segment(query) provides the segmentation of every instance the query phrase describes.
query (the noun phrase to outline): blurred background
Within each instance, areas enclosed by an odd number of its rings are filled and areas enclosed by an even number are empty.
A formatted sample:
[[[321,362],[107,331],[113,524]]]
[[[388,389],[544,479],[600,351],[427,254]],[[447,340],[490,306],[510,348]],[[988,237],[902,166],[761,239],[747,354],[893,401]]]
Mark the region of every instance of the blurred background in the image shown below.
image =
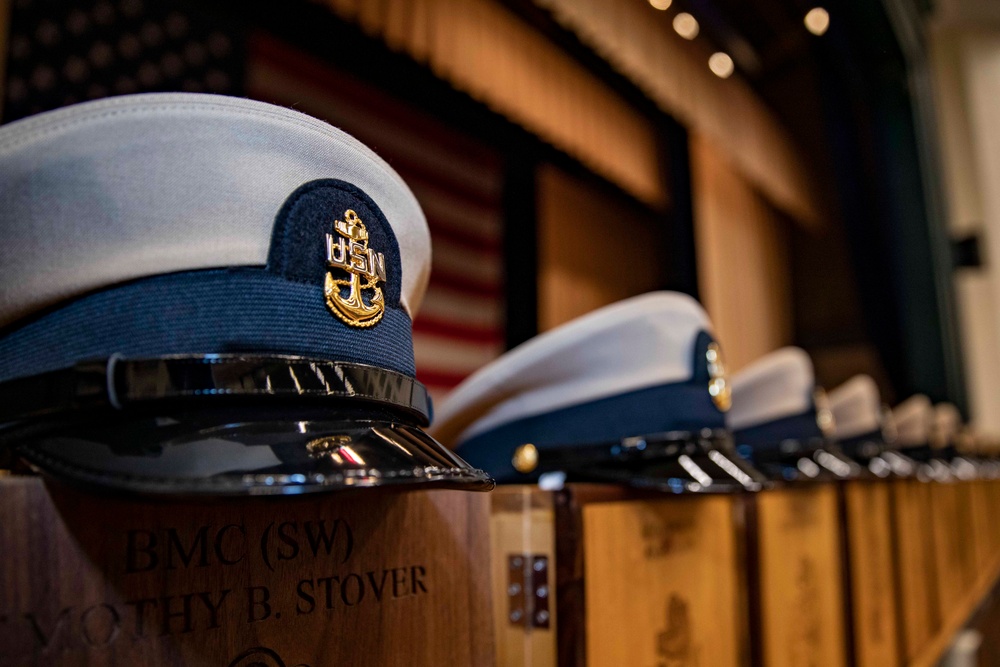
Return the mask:
[[[956,403],[981,431],[1000,433],[1000,396],[991,381],[1000,376],[1000,273],[992,260],[1000,255],[1000,3],[971,0],[707,0],[291,0],[283,2],[193,2],[154,0],[0,0],[0,117],[3,123],[85,100],[146,91],[193,91],[245,96],[296,108],[342,128],[370,145],[406,179],[425,209],[433,236],[433,272],[428,296],[414,326],[419,376],[440,399],[464,377],[514,345],[598,306],[653,289],[675,289],[699,297],[711,314],[733,370],[786,343],[802,346],[814,356],[819,382],[831,388],[859,371],[875,376],[888,403],[917,392]]]

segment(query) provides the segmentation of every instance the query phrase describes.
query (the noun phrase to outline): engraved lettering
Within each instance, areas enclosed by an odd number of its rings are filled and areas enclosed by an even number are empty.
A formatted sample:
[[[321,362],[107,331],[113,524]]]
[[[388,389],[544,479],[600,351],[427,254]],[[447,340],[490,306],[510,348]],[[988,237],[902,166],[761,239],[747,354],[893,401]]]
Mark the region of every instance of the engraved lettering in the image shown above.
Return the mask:
[[[314,590],[314,585],[312,580],[306,579],[299,581],[296,591],[299,598],[300,599],[296,606],[296,610],[299,615],[309,614],[313,612],[315,608],[315,599],[312,594]],[[309,606],[303,607],[302,602],[304,602]],[[308,592],[305,591],[308,585]]]
[[[265,529],[262,534],[260,541],[260,551],[264,564],[272,571],[274,571],[274,567],[270,559],[268,547],[270,532],[274,525],[272,521]]]
[[[179,596],[165,596],[160,599],[161,605],[161,621],[160,636],[166,636],[172,633],[171,621],[174,619],[180,619],[184,621],[180,633],[188,633],[194,631],[191,604],[192,594],[180,596],[182,609],[178,611],[172,610],[172,602]]]
[[[184,547],[181,542],[181,538],[176,529],[170,528],[167,532],[168,539],[166,557],[166,569],[176,569],[173,556],[175,553],[185,568],[190,566],[194,559],[195,553],[199,551],[198,567],[204,567],[208,565],[208,541],[207,536],[208,526],[202,526],[197,530],[189,549],[185,551]]]
[[[353,606],[359,603],[364,597],[365,591],[364,582],[360,575],[352,573],[346,576],[341,584],[341,598],[345,605],[349,606]],[[356,595],[352,603],[349,582],[356,581]]]
[[[67,635],[66,629],[69,625],[70,615],[73,609],[72,607],[66,607],[60,611],[53,626],[47,631],[42,627],[34,613],[25,613],[23,616],[28,623],[38,646],[46,650],[50,650],[57,646],[64,646],[66,641]]]
[[[246,554],[246,546],[245,542],[246,534],[245,526],[233,524],[229,524],[220,529],[216,536],[215,543],[215,554],[220,563],[227,565],[232,565],[238,563],[243,560]],[[224,547],[225,538],[229,531],[234,529],[238,530],[243,538],[237,544],[242,545],[238,555],[227,557]]]
[[[310,521],[305,522],[304,526],[308,544],[314,557],[319,555],[321,544],[327,556],[331,555],[334,547],[337,534],[340,523],[340,519],[335,519],[329,531],[327,529],[325,520],[321,520],[317,523]]]
[[[406,590],[406,568],[392,568],[392,579],[393,597],[397,598],[405,596],[409,594]],[[400,589],[404,590],[402,594],[400,594]]]
[[[157,542],[156,536],[152,531],[136,529],[126,531],[126,573],[132,573],[148,571],[157,567],[159,560],[156,552]]]
[[[248,602],[248,622],[256,622],[268,619],[271,615],[270,592],[268,588],[263,586],[252,586],[247,588]]]
[[[382,593],[385,587],[388,573],[386,570],[382,570],[380,582],[376,584],[374,572],[367,572],[367,577],[374,594],[376,601],[381,602],[382,597]]]
[[[334,580],[339,584],[341,578],[334,576],[320,579],[317,581],[324,584],[326,609],[330,609],[333,608],[333,597],[332,595],[333,585]]]
[[[299,553],[299,546],[293,537],[297,532],[297,527],[294,522],[284,522],[278,526],[278,540],[288,547],[287,551],[279,547],[278,552],[278,560],[291,560],[297,557]]]
[[[415,565],[410,568],[411,573],[412,591],[413,596],[418,594],[418,587],[422,593],[428,593],[427,589],[421,580],[422,576],[426,576],[426,571],[424,567],[419,565]],[[419,570],[419,576],[417,573]]]
[[[219,620],[219,612],[228,595],[232,590],[226,589],[221,592],[217,603],[213,604],[210,592],[204,592],[198,593],[199,600],[201,599],[209,613],[210,617],[209,622],[208,629],[214,629],[220,627]]]
[[[126,604],[134,607],[136,620],[136,635],[140,638],[145,637],[146,623],[146,608],[149,607],[155,608],[158,604],[156,599],[147,598],[126,602]]]
[[[81,631],[85,642],[91,647],[102,647],[110,645],[119,636],[121,619],[119,613],[113,606],[106,604],[98,604],[87,609],[81,616]]]

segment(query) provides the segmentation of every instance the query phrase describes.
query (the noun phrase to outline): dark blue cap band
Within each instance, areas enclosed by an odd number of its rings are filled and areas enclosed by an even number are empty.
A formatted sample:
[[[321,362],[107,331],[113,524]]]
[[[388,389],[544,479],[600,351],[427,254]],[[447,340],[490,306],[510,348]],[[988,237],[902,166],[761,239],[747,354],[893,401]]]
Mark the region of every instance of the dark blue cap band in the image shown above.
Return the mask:
[[[174,273],[137,280],[82,297],[17,329],[0,338],[0,381],[66,368],[78,362],[117,354],[129,357],[155,357],[173,354],[210,354],[241,353],[293,355],[364,364],[415,376],[410,317],[399,303],[402,278],[398,244],[391,226],[375,202],[355,185],[332,179],[323,179],[304,184],[291,193],[276,218],[266,267],[242,267]],[[381,320],[372,326],[356,327],[344,323],[327,308],[323,287],[327,270],[327,236],[334,232],[334,221],[344,219],[346,210],[354,211],[367,229],[369,247],[384,257],[385,278],[381,285],[385,308]]]
[[[754,448],[776,447],[783,441],[791,440],[804,441],[823,438],[824,434],[818,425],[816,411],[812,409],[806,412],[746,428],[733,432],[733,440],[737,446],[748,445]]]
[[[699,432],[703,429],[724,429],[724,416],[714,405],[707,390],[707,384],[684,382],[651,387],[593,401],[514,421],[470,438],[457,449],[457,453],[474,466],[486,470],[500,482],[529,481],[539,476],[516,472],[512,464],[513,451],[522,444],[531,443],[541,450],[553,447],[609,441],[627,437],[671,431],[686,431]]]
[[[134,357],[174,354],[263,353],[290,354],[371,365],[414,376],[415,372],[410,319],[403,309],[387,307],[379,326],[368,329],[351,329],[332,316],[325,307],[322,286],[288,281],[263,269],[250,268],[182,273],[146,279],[84,297],[17,330],[0,339],[0,381],[67,367],[81,360],[118,355]]]

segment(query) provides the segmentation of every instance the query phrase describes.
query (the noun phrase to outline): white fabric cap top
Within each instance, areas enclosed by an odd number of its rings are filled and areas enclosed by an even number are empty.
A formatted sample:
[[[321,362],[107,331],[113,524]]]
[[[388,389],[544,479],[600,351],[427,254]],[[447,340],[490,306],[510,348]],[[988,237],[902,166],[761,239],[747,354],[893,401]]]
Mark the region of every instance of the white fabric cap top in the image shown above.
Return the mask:
[[[712,332],[707,314],[693,298],[679,293],[655,292],[635,297],[601,308],[530,340],[477,371],[456,388],[436,410],[431,434],[446,445],[456,445],[475,435],[512,421],[634,390],[690,379],[693,373],[694,348],[699,332]]]
[[[931,444],[937,448],[942,448],[955,441],[962,427],[962,420],[961,413],[953,403],[939,403],[934,406],[933,427],[931,438]]]
[[[896,427],[898,443],[902,446],[925,445],[929,442],[934,419],[934,410],[930,399],[922,393],[912,396],[896,406],[893,410],[893,416]]]
[[[815,383],[813,366],[809,355],[799,347],[785,347],[761,357],[732,377],[732,405],[726,416],[729,429],[738,430],[805,413],[812,408]]]
[[[74,106],[28,118],[0,128],[0,228],[5,236],[0,248],[0,327],[32,312],[86,292],[137,278],[180,271],[265,264],[276,214],[288,196],[302,184],[317,179],[340,179],[359,187],[375,200],[393,229],[399,245],[402,272],[401,303],[412,318],[420,306],[430,271],[430,238],[426,220],[413,194],[391,167],[357,140],[325,123],[293,110],[245,99],[212,95],[170,93],[123,96]]]
[[[870,376],[862,374],[855,376],[829,392],[828,399],[835,426],[833,435],[835,439],[844,440],[879,431],[882,425],[882,416],[880,392],[876,383]]]

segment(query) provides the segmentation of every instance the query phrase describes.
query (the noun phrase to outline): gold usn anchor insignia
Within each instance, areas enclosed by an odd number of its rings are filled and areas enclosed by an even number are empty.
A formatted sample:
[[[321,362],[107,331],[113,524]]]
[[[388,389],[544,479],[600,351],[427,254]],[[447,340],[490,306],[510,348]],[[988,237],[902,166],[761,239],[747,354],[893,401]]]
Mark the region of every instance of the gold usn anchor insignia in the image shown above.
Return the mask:
[[[357,327],[372,327],[380,321],[384,312],[384,296],[377,283],[386,281],[385,262],[383,254],[368,248],[368,233],[364,224],[355,211],[348,209],[344,214],[345,221],[336,220],[333,227],[338,236],[326,233],[327,261],[328,267],[347,273],[347,278],[335,278],[332,270],[325,275],[324,291],[326,303],[331,312],[347,325]],[[367,304],[365,296],[369,296]]]

